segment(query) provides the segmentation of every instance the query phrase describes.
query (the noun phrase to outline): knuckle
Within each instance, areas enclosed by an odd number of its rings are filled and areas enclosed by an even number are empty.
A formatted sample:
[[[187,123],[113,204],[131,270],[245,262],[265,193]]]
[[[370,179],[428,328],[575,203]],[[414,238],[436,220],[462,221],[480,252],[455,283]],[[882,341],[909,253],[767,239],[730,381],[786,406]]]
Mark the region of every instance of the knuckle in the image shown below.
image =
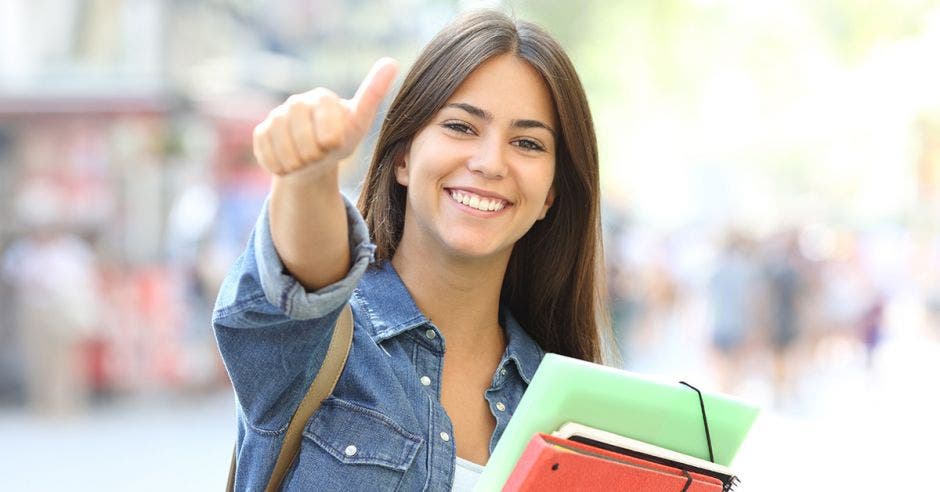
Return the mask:
[[[305,98],[303,95],[292,95],[284,105],[284,115],[293,115],[302,112],[308,111],[311,104],[310,100]]]
[[[335,93],[328,89],[323,87],[318,87],[307,93],[307,97],[310,102],[317,106],[328,104],[338,99],[338,97]]]
[[[289,113],[289,106],[285,105],[281,105],[276,108],[271,112],[269,116],[269,120],[273,123],[277,122],[284,119]]]
[[[323,98],[324,93],[325,89],[318,87],[304,94],[304,100],[308,103],[314,105],[318,104]]]
[[[289,119],[293,125],[298,125],[303,122],[303,118],[308,118],[310,114],[310,109],[307,105],[301,104],[291,106],[286,118]]]
[[[253,138],[257,143],[257,140],[267,134],[270,124],[267,119],[255,126],[253,132]]]
[[[272,143],[279,138],[279,134],[284,126],[283,121],[278,120],[274,120],[270,126],[267,132],[267,136],[272,139]]]
[[[333,92],[328,89],[322,86],[318,86],[307,93],[317,98],[327,96]]]
[[[293,143],[296,149],[298,157],[304,162],[309,162],[316,159],[316,151],[314,143],[314,136],[308,133],[300,131],[294,131],[292,136]]]

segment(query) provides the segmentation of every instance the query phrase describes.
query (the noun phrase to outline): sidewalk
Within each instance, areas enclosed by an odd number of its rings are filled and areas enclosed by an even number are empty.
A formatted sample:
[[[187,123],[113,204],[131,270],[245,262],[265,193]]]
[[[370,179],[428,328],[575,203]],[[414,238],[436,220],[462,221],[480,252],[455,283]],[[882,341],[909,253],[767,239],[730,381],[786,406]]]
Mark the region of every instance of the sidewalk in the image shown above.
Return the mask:
[[[221,393],[184,399],[179,397],[119,403],[60,421],[45,420],[20,410],[0,409],[0,435],[4,444],[0,447],[0,491],[46,491],[61,490],[84,491],[191,491],[220,490],[224,488],[235,437],[234,408],[231,393]]]

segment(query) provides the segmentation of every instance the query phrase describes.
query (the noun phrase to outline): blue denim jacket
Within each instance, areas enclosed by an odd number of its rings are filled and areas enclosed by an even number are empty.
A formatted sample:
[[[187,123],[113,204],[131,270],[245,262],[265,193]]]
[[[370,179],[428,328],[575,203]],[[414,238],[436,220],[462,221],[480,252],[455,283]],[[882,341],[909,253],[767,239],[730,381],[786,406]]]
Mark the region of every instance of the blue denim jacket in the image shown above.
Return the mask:
[[[452,424],[440,402],[442,369],[445,343],[438,328],[423,315],[389,262],[371,265],[374,249],[360,213],[346,200],[353,265],[344,280],[310,293],[287,273],[272,245],[266,202],[244,253],[236,260],[219,293],[212,319],[219,348],[237,396],[236,490],[264,490],[291,417],[323,361],[335,320],[346,301],[351,304],[354,320],[354,337],[348,361],[332,395],[323,403],[304,429],[299,459],[284,480],[285,490],[449,490],[453,481],[456,452]],[[489,445],[492,452],[544,354],[505,308],[500,311],[500,322],[506,332],[507,347],[485,396],[497,424]]]

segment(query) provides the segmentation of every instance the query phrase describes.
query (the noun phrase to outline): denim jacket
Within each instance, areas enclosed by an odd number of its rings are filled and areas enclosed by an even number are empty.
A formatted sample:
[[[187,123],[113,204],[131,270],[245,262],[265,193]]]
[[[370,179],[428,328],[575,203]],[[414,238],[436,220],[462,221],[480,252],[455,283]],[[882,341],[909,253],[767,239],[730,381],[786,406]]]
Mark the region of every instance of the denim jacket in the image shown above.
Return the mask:
[[[453,482],[456,452],[452,424],[440,402],[442,371],[445,341],[437,327],[423,315],[389,262],[372,263],[374,249],[362,217],[346,199],[352,266],[345,279],[309,293],[284,268],[275,250],[270,232],[266,202],[247,246],[226,277],[217,300],[212,320],[220,352],[236,392],[237,440],[236,490],[263,490],[274,465],[290,419],[322,364],[338,312],[348,302],[352,305],[354,332],[349,358],[334,390],[305,426],[299,458],[284,480],[285,490],[449,490]],[[500,322],[506,333],[507,347],[484,396],[497,423],[489,444],[492,452],[544,354],[506,309],[500,309]]]

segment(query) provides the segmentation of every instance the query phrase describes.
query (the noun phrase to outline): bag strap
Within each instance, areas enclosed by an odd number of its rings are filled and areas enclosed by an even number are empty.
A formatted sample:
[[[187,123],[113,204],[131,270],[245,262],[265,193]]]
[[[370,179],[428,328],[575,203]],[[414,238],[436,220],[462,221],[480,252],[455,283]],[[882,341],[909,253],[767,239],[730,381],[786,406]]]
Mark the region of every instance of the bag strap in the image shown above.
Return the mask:
[[[290,421],[273,471],[265,490],[271,492],[279,490],[284,478],[298,456],[299,452],[303,429],[314,413],[318,410],[322,403],[332,392],[345,366],[352,342],[353,322],[350,305],[347,303],[340,314],[334,329],[324,362]],[[236,463],[234,449],[233,452],[227,487],[228,492],[234,491],[235,468]]]

